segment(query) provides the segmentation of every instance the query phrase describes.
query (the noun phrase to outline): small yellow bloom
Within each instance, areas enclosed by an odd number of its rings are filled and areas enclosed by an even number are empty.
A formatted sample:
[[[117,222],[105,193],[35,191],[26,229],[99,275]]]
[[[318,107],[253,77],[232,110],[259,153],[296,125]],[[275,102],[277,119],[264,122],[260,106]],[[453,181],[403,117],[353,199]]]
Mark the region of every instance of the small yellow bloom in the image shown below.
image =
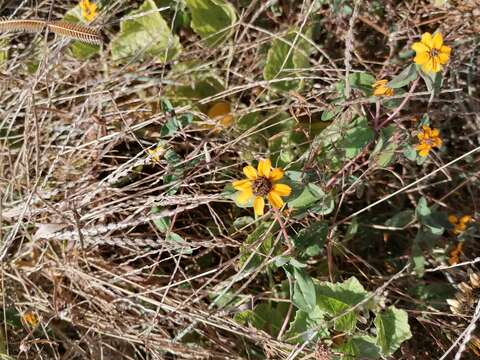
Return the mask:
[[[32,311],[27,311],[27,312],[23,314],[22,319],[25,323],[32,327],[34,327],[38,325],[39,321],[38,316]]]
[[[423,125],[421,132],[417,136],[419,143],[416,147],[417,152],[418,151],[420,156],[424,157],[428,156],[429,152],[431,151],[434,146],[438,148],[442,145],[442,141],[440,137],[438,129],[432,129],[428,126]]]
[[[90,0],[81,0],[79,4],[81,10],[82,16],[85,20],[89,22],[93,20],[94,20],[97,15],[97,4],[95,3],[91,3]]]
[[[159,145],[156,145],[158,146],[154,149],[147,149],[147,151],[150,156],[150,157],[154,162],[159,163],[160,161],[160,157],[165,153],[165,149],[163,146]]]
[[[459,218],[455,215],[451,215],[447,217],[449,221],[454,227],[453,232],[458,235],[459,234],[466,230],[468,224],[472,221],[472,217],[469,215],[465,215]]]
[[[451,52],[451,48],[447,46],[443,45],[443,38],[441,33],[437,32],[433,36],[427,32],[422,35],[420,42],[415,42],[411,48],[417,53],[413,61],[418,65],[420,65],[422,70],[426,73],[436,73],[442,70],[442,65],[446,64],[449,60]]]
[[[381,96],[385,96],[389,97],[393,95],[394,95],[394,90],[391,88],[387,86],[388,81],[383,79],[377,81],[372,85],[373,89],[373,95],[376,96],[380,97]]]
[[[272,168],[270,159],[261,159],[256,170],[253,166],[247,166],[243,168],[246,179],[233,182],[233,187],[240,192],[238,198],[239,203],[244,204],[248,203],[252,199],[254,199],[254,211],[256,216],[262,216],[264,213],[264,208],[265,204],[264,197],[267,197],[269,203],[275,208],[281,208],[284,204],[282,197],[290,196],[291,189],[288,185],[276,183],[284,177],[284,170],[280,168]]]
[[[218,123],[219,127],[217,128],[227,128],[233,124],[233,117],[230,112],[231,112],[231,108],[229,102],[222,101],[214,104],[209,110],[207,114],[208,117],[214,120]]]

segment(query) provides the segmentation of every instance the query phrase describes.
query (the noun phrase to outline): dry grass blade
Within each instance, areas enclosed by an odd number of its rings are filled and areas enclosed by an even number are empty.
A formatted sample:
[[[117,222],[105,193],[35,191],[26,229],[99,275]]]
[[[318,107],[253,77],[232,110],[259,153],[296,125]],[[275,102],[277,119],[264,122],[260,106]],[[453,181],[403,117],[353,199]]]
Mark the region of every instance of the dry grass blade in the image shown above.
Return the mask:
[[[47,24],[47,22],[43,20],[26,20],[12,19],[0,18],[0,32],[16,32],[20,31],[27,32],[40,32],[44,30]]]
[[[100,34],[96,29],[89,27],[77,24],[70,23],[63,21],[55,21],[47,23],[49,30],[58,35],[74,39],[83,42],[91,44],[100,45],[102,41]]]

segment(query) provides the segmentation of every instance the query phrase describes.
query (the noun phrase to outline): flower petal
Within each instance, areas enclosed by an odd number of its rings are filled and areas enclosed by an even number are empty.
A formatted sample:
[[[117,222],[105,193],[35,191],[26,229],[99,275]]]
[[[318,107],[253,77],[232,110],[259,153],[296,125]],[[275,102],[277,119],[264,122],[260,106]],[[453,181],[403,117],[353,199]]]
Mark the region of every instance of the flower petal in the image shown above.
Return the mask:
[[[284,173],[283,169],[279,168],[273,168],[270,173],[270,175],[269,180],[273,181],[277,181],[283,178],[284,174]]]
[[[433,63],[431,57],[428,61],[421,66],[422,71],[426,73],[432,73],[433,71]]]
[[[433,40],[432,36],[428,31],[421,36],[421,42],[428,47],[430,48],[428,49],[432,49],[433,45]]]
[[[469,215],[465,215],[461,217],[459,221],[461,223],[466,224],[470,222],[471,222],[472,218],[473,217]]]
[[[439,53],[438,58],[441,65],[446,64],[449,60],[450,56],[448,54],[444,53]]]
[[[436,73],[440,71],[441,71],[442,67],[440,63],[440,61],[439,56],[435,56],[431,58],[432,66],[432,72]]]
[[[262,216],[264,213],[264,209],[265,203],[263,197],[257,196],[254,201],[254,206],[253,204],[255,215],[258,216]]]
[[[430,50],[426,45],[421,42],[416,42],[412,44],[411,49],[415,51],[418,54],[423,52],[428,53]]]
[[[432,47],[435,49],[440,50],[443,44],[443,37],[441,33],[437,32],[433,35],[432,40]]]
[[[271,169],[271,161],[268,159],[262,159],[259,161],[258,168],[258,172],[259,176],[266,177],[264,178],[269,178]]]
[[[388,82],[388,80],[382,79],[383,80],[379,80],[375,82],[372,86],[374,88],[382,86],[385,86]]]
[[[292,189],[288,185],[284,184],[274,184],[271,190],[280,196],[289,196],[291,192]]]
[[[243,180],[234,181],[232,184],[234,189],[241,191],[245,191],[252,190],[252,183],[249,179],[245,179]]]
[[[251,180],[256,180],[258,176],[257,173],[257,172],[253,166],[247,166],[243,168],[243,171],[246,177]]]
[[[438,137],[439,135],[439,129],[431,129],[430,136],[433,137]]]
[[[245,191],[241,191],[238,196],[237,199],[238,203],[242,204],[243,205],[249,202],[250,200],[253,196],[253,192],[251,190],[247,190]]]
[[[453,215],[449,215],[448,217],[448,221],[453,225],[455,225],[458,221],[458,220],[457,216]]]
[[[440,53],[442,53],[446,54],[450,56],[452,49],[450,47],[443,45],[439,50]]]
[[[421,65],[426,64],[430,59],[429,53],[427,52],[417,52],[417,54],[414,59],[414,61],[416,64]]]
[[[284,205],[284,201],[282,199],[279,194],[274,191],[271,191],[268,195],[268,199],[271,205],[276,208],[280,208]]]

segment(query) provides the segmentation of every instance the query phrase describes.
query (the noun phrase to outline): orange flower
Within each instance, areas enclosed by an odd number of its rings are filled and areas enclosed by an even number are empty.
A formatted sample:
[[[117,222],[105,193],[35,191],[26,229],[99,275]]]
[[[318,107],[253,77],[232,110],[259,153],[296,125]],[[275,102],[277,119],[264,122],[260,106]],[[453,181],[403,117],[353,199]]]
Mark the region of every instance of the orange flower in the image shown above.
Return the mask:
[[[459,234],[466,230],[468,224],[472,221],[472,217],[469,215],[465,215],[460,218],[454,215],[450,215],[448,218],[449,222],[454,226],[453,232],[458,235]]]
[[[284,170],[280,168],[272,168],[270,159],[261,159],[256,170],[253,166],[247,166],[243,168],[246,179],[233,182],[233,187],[240,192],[238,198],[239,204],[245,204],[254,198],[254,211],[256,216],[263,216],[265,207],[264,197],[266,197],[271,205],[275,208],[281,208],[284,204],[282,197],[289,196],[291,192],[289,185],[276,183],[284,177]]]
[[[226,128],[232,125],[233,121],[233,117],[230,112],[231,111],[230,104],[224,101],[222,101],[214,104],[208,111],[207,116],[212,119],[217,121],[217,122],[220,127]]]
[[[413,61],[418,65],[420,65],[422,70],[426,73],[436,73],[442,70],[442,65],[446,64],[449,60],[451,52],[451,48],[447,46],[443,45],[443,38],[441,33],[437,32],[433,36],[427,32],[422,35],[420,42],[416,42],[412,45],[412,49],[417,53]]]
[[[382,96],[386,96],[389,97],[393,95],[394,95],[394,90],[391,88],[387,86],[388,80],[386,80],[382,79],[377,81],[372,85],[373,89],[373,95],[378,97]]]
[[[27,311],[27,312],[23,314],[22,319],[25,323],[32,327],[34,327],[38,325],[39,321],[38,316],[32,311]]]
[[[90,0],[81,0],[79,4],[81,10],[82,16],[85,20],[89,22],[93,20],[94,20],[97,15],[97,4],[95,3],[90,3]]]
[[[439,135],[439,129],[432,129],[428,126],[423,125],[421,132],[417,136],[420,143],[416,146],[416,150],[418,151],[420,156],[424,157],[428,156],[429,152],[431,151],[434,146],[438,148],[442,145],[442,141]]]

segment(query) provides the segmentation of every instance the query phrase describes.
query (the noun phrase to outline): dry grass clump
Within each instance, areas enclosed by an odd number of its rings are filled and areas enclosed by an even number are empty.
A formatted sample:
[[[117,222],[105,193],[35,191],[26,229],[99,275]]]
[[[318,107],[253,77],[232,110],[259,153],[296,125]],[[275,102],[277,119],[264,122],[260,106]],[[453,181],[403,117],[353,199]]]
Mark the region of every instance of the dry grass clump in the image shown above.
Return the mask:
[[[473,231],[455,262],[448,264],[448,252],[457,244],[458,236],[447,230],[431,252],[424,250],[424,274],[401,270],[412,254],[412,243],[421,224],[385,225],[385,221],[406,209],[415,209],[421,196],[447,214],[472,214],[471,230],[479,224],[480,152],[461,158],[480,144],[480,81],[478,49],[478,3],[474,1],[446,1],[447,7],[436,7],[428,1],[358,3],[354,20],[341,6],[355,7],[351,1],[326,1],[312,13],[311,2],[231,1],[240,15],[230,42],[208,48],[188,26],[177,31],[183,50],[177,59],[160,62],[149,60],[115,63],[110,59],[108,39],[99,54],[81,62],[69,52],[70,41],[45,34],[0,34],[8,43],[8,59],[0,64],[0,241],[1,283],[0,354],[21,359],[331,359],[341,355],[334,347],[345,334],[335,333],[326,342],[295,344],[284,339],[294,313],[286,272],[271,269],[277,257],[299,254],[290,240],[316,220],[327,221],[329,230],[325,250],[304,262],[317,281],[337,281],[355,276],[370,292],[387,285],[378,296],[387,305],[407,310],[413,338],[403,344],[392,359],[436,359],[447,353],[474,357],[478,331],[470,326],[478,316],[478,293],[468,313],[450,312],[446,301],[465,280],[467,267],[478,273],[479,237]],[[373,143],[339,167],[323,156],[315,138],[327,125],[319,119],[338,95],[334,84],[345,81],[345,72],[368,71],[378,79],[394,77],[413,57],[405,53],[422,32],[440,30],[454,50],[443,77],[442,92],[433,98],[422,83],[410,94],[395,94],[400,100],[412,96],[395,118],[395,144],[419,143],[412,134],[426,111],[449,151],[434,151],[423,166],[407,160],[396,147],[397,161],[383,168],[370,159]],[[325,217],[310,209],[301,218],[290,214],[288,208],[266,214],[273,223],[264,237],[248,241],[260,222],[250,209],[238,208],[232,201],[231,181],[242,178],[242,168],[253,161],[287,150],[296,157],[288,160],[290,167],[315,176],[315,184],[334,196],[335,209]],[[308,19],[314,19],[312,41],[316,50],[309,60],[311,65],[295,75],[308,85],[297,91],[279,92],[263,76],[266,54],[271,43]],[[1,3],[0,16],[58,20],[75,5],[74,1]],[[110,39],[119,31],[119,20],[141,4],[136,1],[103,1],[98,17],[89,25]],[[288,305],[275,337],[271,325],[264,328],[240,321],[237,315],[265,301]],[[375,106],[355,87],[343,104],[351,105],[337,118],[349,121],[356,112],[375,119]],[[224,89],[175,100],[174,112],[162,110],[162,99],[171,99],[199,78],[210,87],[218,79]],[[162,127],[171,119],[191,115],[194,121],[163,138]],[[223,100],[231,109],[223,124],[207,116],[212,106]],[[272,143],[290,133],[302,143],[286,143],[275,152]],[[275,246],[265,252],[263,240],[270,235]],[[247,269],[248,259],[260,258],[254,269]],[[246,124],[251,113],[258,115],[253,124]],[[470,343],[460,336],[468,328]],[[457,339],[459,347],[448,349]],[[188,69],[177,64],[193,63]]]

